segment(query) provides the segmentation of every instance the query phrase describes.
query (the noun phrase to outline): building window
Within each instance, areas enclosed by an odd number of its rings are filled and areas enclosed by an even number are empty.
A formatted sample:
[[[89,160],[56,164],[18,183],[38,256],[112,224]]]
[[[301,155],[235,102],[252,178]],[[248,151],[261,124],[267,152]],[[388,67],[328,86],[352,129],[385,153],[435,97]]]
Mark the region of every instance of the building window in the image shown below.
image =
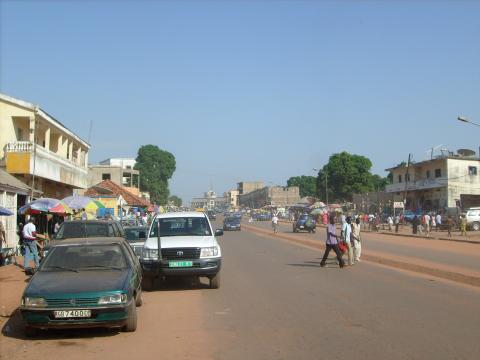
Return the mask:
[[[23,130],[21,128],[17,128],[17,140],[19,141],[23,141]]]
[[[440,178],[442,176],[441,173],[441,169],[435,169],[435,178]]]
[[[398,175],[398,182],[401,183],[402,181],[402,175]]]
[[[470,166],[469,165],[468,170],[469,175],[477,175],[477,167],[475,166]]]
[[[111,180],[111,174],[109,173],[103,173],[102,176],[102,181],[105,180]]]
[[[430,179],[430,174],[431,176],[430,170],[427,170],[426,173],[426,178],[429,179]]]

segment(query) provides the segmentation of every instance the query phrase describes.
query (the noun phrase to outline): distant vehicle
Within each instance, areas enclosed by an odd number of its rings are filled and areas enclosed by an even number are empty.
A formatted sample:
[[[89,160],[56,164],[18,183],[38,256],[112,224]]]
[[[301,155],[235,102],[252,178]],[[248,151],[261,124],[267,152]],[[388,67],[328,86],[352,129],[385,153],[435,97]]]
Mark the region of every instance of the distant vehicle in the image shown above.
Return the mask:
[[[141,219],[135,218],[128,219],[130,218],[124,218],[120,220],[120,224],[125,228],[126,227],[145,226],[148,226],[148,224],[144,223],[145,222]]]
[[[133,226],[131,227],[125,227],[124,229],[125,233],[125,237],[127,241],[130,245],[134,251],[138,258],[140,258],[142,254],[143,247],[147,237],[148,227],[146,226]]]
[[[209,220],[205,213],[191,212],[177,212],[175,213],[167,213],[156,216],[149,229],[148,237],[145,244],[140,262],[142,266],[144,281],[143,285],[146,290],[151,289],[155,278],[178,277],[207,277],[210,282],[210,288],[220,288],[220,271],[222,263],[221,250],[215,236],[223,236],[223,229],[217,229],[214,234]],[[160,234],[157,233],[160,226]],[[160,259],[159,256],[159,245],[160,247]]]
[[[137,324],[136,306],[142,306],[141,283],[142,276],[139,261],[124,238],[109,238],[70,239],[65,240],[52,247],[49,255],[42,263],[29,282],[22,296],[20,310],[25,323],[25,332],[27,336],[35,336],[38,329],[90,327],[120,328],[124,331],[131,332],[136,330]]]
[[[312,215],[306,214],[302,214],[293,224],[293,232],[307,231],[311,233],[315,233],[316,231],[316,221]]]
[[[223,226],[223,230],[226,231],[230,231],[234,230],[235,231],[241,231],[241,219],[237,217],[228,217],[224,219]]]
[[[258,221],[270,221],[272,219],[272,215],[269,213],[259,213],[258,215],[257,213],[255,219]]]
[[[413,220],[415,216],[416,216],[420,217],[422,214],[420,211],[414,212],[410,210],[405,210],[403,214],[404,220],[407,222],[411,223]]]
[[[216,219],[216,215],[215,211],[211,210],[208,210],[207,213],[209,219],[215,221]]]
[[[467,211],[466,215],[467,223],[467,227],[475,231],[479,231],[480,229],[480,208],[478,207],[474,207],[476,208],[471,208]]]

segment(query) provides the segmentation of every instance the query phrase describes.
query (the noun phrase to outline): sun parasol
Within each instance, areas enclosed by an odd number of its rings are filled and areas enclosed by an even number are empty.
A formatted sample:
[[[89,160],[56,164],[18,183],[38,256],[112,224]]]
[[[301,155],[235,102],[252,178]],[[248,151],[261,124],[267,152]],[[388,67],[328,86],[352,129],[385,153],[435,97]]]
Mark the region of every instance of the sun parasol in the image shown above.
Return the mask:
[[[40,198],[36,200],[23,206],[19,210],[20,214],[25,215],[29,215],[42,213],[46,213],[62,215],[73,213],[70,207],[60,200],[56,199],[48,198]]]
[[[63,199],[62,201],[69,206],[72,210],[78,210],[85,209],[87,212],[94,213],[100,208],[104,208],[104,205],[98,201],[86,196],[70,196]]]
[[[14,215],[14,213],[8,209],[4,207],[0,206],[0,216],[9,216]]]

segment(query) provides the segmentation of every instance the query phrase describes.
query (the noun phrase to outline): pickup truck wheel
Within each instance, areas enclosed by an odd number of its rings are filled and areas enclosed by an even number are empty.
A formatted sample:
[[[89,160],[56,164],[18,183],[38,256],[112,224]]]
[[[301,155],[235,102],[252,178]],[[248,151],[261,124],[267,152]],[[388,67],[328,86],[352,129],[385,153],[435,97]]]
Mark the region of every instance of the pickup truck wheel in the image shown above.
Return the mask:
[[[213,289],[218,289],[220,286],[220,273],[217,273],[217,274],[209,278],[210,282],[210,288]]]
[[[37,336],[38,334],[38,329],[30,326],[26,325],[24,329],[25,336],[29,338],[32,338]]]
[[[141,307],[143,303],[142,292],[140,288],[136,295],[135,300],[135,304],[137,307]]]
[[[125,326],[121,329],[125,332],[132,332],[136,331],[137,325],[137,315],[135,303],[136,302],[132,301],[128,309],[128,313],[127,322]]]
[[[480,223],[478,222],[474,222],[472,225],[472,229],[475,231],[479,231],[480,229]]]
[[[142,282],[142,289],[146,291],[150,291],[153,290],[154,280],[154,278],[150,277],[143,277]]]

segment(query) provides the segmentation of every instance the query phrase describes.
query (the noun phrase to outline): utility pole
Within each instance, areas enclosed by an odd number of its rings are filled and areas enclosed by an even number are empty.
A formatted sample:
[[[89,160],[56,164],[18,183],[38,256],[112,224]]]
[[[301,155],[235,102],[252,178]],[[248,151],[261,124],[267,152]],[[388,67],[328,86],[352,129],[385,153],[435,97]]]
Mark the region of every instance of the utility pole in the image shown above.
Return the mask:
[[[408,182],[410,177],[409,176],[409,169],[411,161],[411,154],[409,154],[407,166],[407,169],[405,177],[405,184],[403,202],[404,206],[404,210],[405,212],[406,200],[408,186]]]

